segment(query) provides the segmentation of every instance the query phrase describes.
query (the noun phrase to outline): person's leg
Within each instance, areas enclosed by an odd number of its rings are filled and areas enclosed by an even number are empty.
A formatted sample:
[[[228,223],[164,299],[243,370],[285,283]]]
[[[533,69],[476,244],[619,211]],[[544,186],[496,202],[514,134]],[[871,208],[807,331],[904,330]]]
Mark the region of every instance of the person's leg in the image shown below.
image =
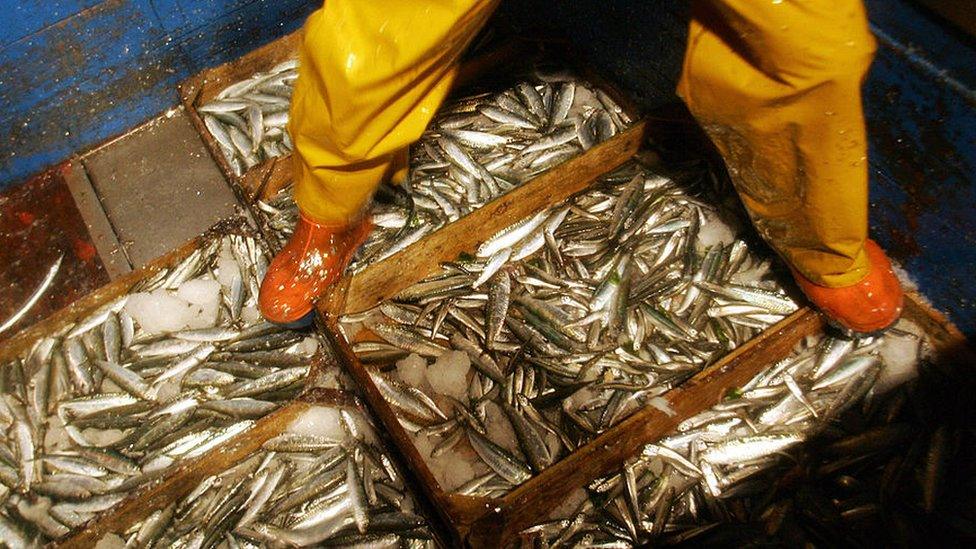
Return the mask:
[[[861,0],[840,0],[757,2],[750,0],[696,0],[679,93],[722,154],[733,181],[759,233],[788,261],[807,296],[843,326],[858,331],[873,331],[892,324],[901,308],[901,291],[879,249],[867,239],[868,192],[866,135],[861,102],[861,85],[876,48]],[[866,281],[874,286],[860,292],[859,311],[834,310],[833,291],[824,296],[821,290],[853,288]]]
[[[403,179],[408,146],[419,138],[451,87],[461,54],[489,17],[498,0],[438,0],[373,2],[365,0],[329,0],[306,21],[300,47],[299,77],[293,94],[289,131],[294,142],[295,196],[301,215],[293,236],[272,262],[261,288],[260,304],[263,315],[275,322],[287,323],[302,319],[311,309],[312,301],[339,278],[352,252],[370,231],[364,215],[376,187],[386,179]]]

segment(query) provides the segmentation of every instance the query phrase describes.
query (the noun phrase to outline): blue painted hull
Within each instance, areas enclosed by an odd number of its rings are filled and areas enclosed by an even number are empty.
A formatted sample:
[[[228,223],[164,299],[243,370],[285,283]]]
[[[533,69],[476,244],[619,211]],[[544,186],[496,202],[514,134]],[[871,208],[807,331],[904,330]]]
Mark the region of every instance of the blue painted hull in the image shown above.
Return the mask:
[[[6,22],[0,26],[0,181],[0,191],[53,163],[123,132],[176,104],[175,84],[203,68],[225,62],[297,28],[318,2],[303,0],[54,0],[0,0]],[[970,336],[976,334],[976,213],[976,48],[972,39],[951,29],[907,0],[866,0],[880,49],[866,86],[865,99],[871,146],[872,234],[903,264],[932,302]],[[541,0],[502,3],[498,19],[528,33],[542,24],[569,36],[588,57],[648,108],[671,102],[684,47],[688,3],[665,0],[580,0],[557,7]]]

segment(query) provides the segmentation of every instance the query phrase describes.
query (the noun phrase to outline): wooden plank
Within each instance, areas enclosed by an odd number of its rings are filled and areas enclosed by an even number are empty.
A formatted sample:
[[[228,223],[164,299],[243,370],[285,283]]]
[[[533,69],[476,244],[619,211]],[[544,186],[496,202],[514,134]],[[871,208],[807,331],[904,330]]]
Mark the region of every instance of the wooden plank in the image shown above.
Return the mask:
[[[545,519],[551,507],[547,502],[560,501],[575,489],[615,470],[644,445],[659,439],[675,428],[679,422],[715,404],[732,387],[740,386],[769,364],[788,355],[798,341],[823,329],[822,317],[808,308],[803,308],[727,355],[681,386],[663,395],[677,414],[671,417],[652,407],[640,409],[621,423],[521,485],[501,499],[470,497],[447,492],[441,488],[407,432],[399,423],[396,414],[371,381],[368,372],[352,351],[350,344],[340,335],[333,316],[329,320],[328,338],[334,343],[340,361],[363,390],[364,398],[386,428],[388,434],[440,516],[449,526],[455,545],[464,544],[474,547],[500,547],[521,529]]]
[[[327,310],[344,313],[363,311],[395,295],[403,289],[437,271],[441,262],[454,259],[462,252],[470,252],[493,234],[516,221],[530,216],[548,207],[559,203],[587,187],[600,176],[624,163],[636,153],[644,138],[645,123],[639,120],[629,128],[580,155],[549,170],[454,222],[445,226],[389,258],[371,265],[335,287],[333,294],[322,301]]]
[[[304,401],[295,401],[258,420],[251,428],[218,447],[178,466],[161,481],[133,494],[107,514],[102,514],[91,521],[80,531],[66,539],[57,542],[52,546],[67,549],[83,549],[94,547],[100,538],[109,533],[123,532],[132,525],[146,518],[154,511],[164,507],[186,495],[207,477],[217,474],[240,462],[259,449],[264,442],[282,432],[294,418],[315,405]]]
[[[682,421],[714,405],[732,388],[741,386],[770,364],[787,356],[796,344],[807,336],[822,331],[824,325],[821,316],[809,308],[804,307],[727,355],[680,386],[663,395],[675,413],[669,415],[654,407],[645,407],[589,443],[515,489],[473,525],[467,541],[473,547],[500,546],[527,526],[543,521],[551,509],[550,502],[561,501],[574,490],[584,486],[592,480],[614,472],[645,445],[658,440],[673,430]]]
[[[466,531],[458,528],[472,521],[490,508],[491,500],[483,498],[470,498],[467,506],[460,508],[441,487],[415,446],[410,436],[400,424],[394,411],[372,382],[366,369],[354,354],[348,342],[339,333],[334,317],[325,318],[325,336],[336,351],[337,359],[362,390],[362,394],[370,409],[382,423],[385,436],[391,440],[405,463],[413,484],[420,487],[425,497],[430,501],[440,520],[446,525],[451,537],[451,546],[461,546]]]

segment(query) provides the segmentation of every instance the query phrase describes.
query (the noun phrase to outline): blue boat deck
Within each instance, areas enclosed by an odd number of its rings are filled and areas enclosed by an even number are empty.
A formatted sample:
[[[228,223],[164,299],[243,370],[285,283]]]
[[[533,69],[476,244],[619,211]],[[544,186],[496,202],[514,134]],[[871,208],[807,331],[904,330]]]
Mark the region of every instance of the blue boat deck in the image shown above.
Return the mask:
[[[9,2],[7,22],[0,31],[0,125],[9,131],[0,144],[0,190],[14,188],[38,172],[133,129],[177,104],[176,84],[192,74],[234,58],[298,27],[317,2],[252,0],[62,0],[47,2]],[[866,86],[865,101],[870,137],[872,215],[871,232],[916,281],[921,291],[970,337],[976,334],[976,212],[976,66],[974,39],[910,0],[868,0],[866,4],[880,49]],[[543,1],[504,2],[497,17],[498,22],[530,34],[538,29],[568,36],[588,60],[650,110],[677,101],[672,89],[679,73],[687,22],[686,3],[663,2],[583,1],[555,8]],[[129,185],[153,185],[150,178]]]

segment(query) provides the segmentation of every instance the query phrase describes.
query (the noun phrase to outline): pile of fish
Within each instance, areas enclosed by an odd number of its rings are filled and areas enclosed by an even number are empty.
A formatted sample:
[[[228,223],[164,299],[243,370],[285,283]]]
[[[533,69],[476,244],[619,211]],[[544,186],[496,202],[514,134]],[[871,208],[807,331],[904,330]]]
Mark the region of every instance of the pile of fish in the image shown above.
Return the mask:
[[[769,263],[752,254],[719,217],[720,213],[691,194],[710,181],[705,172],[669,178],[633,162],[563,204],[517,223],[486,240],[473,257],[444,265],[442,273],[419,282],[371,311],[343,317],[343,328],[361,362],[367,365],[379,390],[397,412],[446,488],[473,495],[499,496],[644,406],[663,406],[661,395],[797,308],[768,272]],[[362,322],[376,338],[355,337]],[[381,371],[396,362],[396,371]]]
[[[802,342],[790,357],[772,365],[710,409],[683,421],[674,433],[647,447],[625,465],[621,473],[593,481],[568,507],[554,514],[554,519],[522,531],[522,546],[567,547],[573,546],[632,547],[653,543],[703,542],[702,537],[723,523],[740,522],[744,513],[773,522],[783,517],[766,517],[769,491],[792,478],[783,475],[782,464],[796,464],[794,455],[802,443],[814,438],[867,395],[868,402],[878,398],[879,391],[912,376],[923,341],[906,321],[882,339],[851,340],[822,337],[817,341]],[[761,537],[761,532],[751,531],[725,543],[735,546]],[[846,440],[834,445],[834,451],[843,453],[859,442]],[[836,538],[828,546],[849,545]],[[786,545],[804,545],[795,539]],[[842,458],[824,467],[835,467]],[[869,446],[877,441],[861,440]]]
[[[415,502],[404,486],[399,472],[375,439],[368,424],[359,412],[321,407],[315,407],[299,416],[291,428],[265,442],[263,447],[230,469],[205,479],[187,496],[150,516],[123,533],[127,547],[192,547],[196,548],[278,546],[400,547],[422,548],[435,546],[426,520],[415,513]]]
[[[122,500],[132,490],[163,475],[173,464],[202,454],[250,427],[254,420],[274,410],[302,389],[318,340],[264,322],[256,312],[257,288],[268,262],[255,241],[248,237],[232,235],[210,240],[172,268],[162,270],[121,297],[59,333],[36,341],[29,354],[0,366],[0,424],[6,436],[0,442],[0,488],[4,501],[0,519],[0,539],[9,546],[19,546],[19,541],[56,539]]]
[[[349,268],[355,271],[398,252],[443,225],[456,220],[533,177],[577,155],[623,130],[633,121],[604,91],[569,76],[532,77],[508,90],[492,95],[485,94],[460,99],[443,107],[411,152],[409,177],[397,187],[383,186],[377,194],[372,214],[376,229]],[[269,203],[258,205],[269,216],[268,224],[282,244],[289,236],[298,214],[289,190],[284,190]]]
[[[297,60],[291,60],[278,64],[266,73],[257,73],[246,80],[231,85],[223,90],[211,101],[197,108],[202,115],[206,127],[219,146],[224,157],[239,177],[249,168],[267,159],[289,154],[293,147],[287,128],[292,91],[297,74]]]

